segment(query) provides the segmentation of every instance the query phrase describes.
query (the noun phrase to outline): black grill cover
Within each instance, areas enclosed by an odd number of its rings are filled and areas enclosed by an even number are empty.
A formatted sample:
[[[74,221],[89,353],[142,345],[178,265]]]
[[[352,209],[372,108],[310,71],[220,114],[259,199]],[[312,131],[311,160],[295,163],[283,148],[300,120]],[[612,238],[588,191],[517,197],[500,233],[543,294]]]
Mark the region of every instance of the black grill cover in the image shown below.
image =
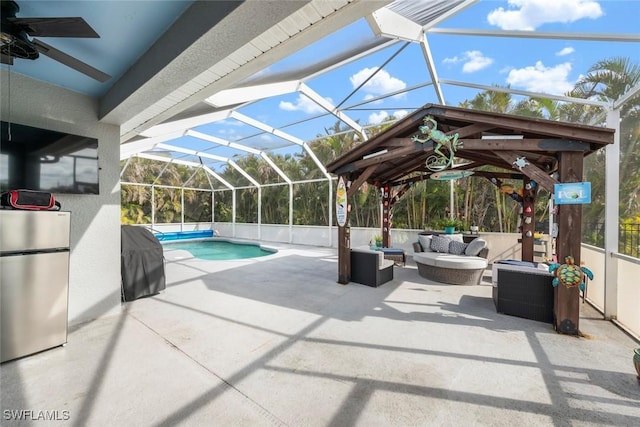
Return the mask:
[[[163,249],[160,243],[150,230],[142,227],[123,225],[121,229],[121,270],[124,301],[131,301],[142,297],[156,294],[165,289],[166,285],[165,279]]]

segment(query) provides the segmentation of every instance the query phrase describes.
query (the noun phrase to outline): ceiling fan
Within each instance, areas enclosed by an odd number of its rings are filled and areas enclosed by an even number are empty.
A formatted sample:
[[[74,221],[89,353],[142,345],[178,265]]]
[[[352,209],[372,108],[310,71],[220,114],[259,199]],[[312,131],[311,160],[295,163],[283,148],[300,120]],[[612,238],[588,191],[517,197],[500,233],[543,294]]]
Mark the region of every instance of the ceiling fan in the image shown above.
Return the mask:
[[[35,38],[31,39],[27,36],[56,37],[99,38],[100,36],[81,17],[35,18],[20,18],[15,16],[19,11],[19,6],[14,0],[1,0],[0,35],[0,62],[13,66],[13,58],[19,58],[35,60],[41,53],[98,81],[103,82],[111,78],[111,76]]]

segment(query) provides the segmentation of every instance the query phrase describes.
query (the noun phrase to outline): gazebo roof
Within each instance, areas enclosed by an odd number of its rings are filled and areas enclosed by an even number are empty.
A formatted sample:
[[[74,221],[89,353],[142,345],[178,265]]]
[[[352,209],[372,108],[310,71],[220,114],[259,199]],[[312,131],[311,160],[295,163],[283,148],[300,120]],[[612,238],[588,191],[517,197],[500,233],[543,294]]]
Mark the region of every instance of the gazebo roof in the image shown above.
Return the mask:
[[[455,157],[460,160],[453,165],[452,170],[472,169],[484,165],[492,165],[507,169],[517,167],[512,163],[518,158],[524,158],[528,164],[518,170],[548,188],[556,181],[548,176],[558,169],[558,153],[581,151],[586,155],[614,142],[614,129],[567,123],[536,118],[480,111],[433,104],[427,104],[379,134],[342,155],[326,167],[328,171],[337,175],[348,174],[352,180],[362,175],[360,185],[365,181],[375,185],[389,184],[394,185],[427,178],[434,172],[426,167],[425,160],[434,153],[434,142],[414,142],[411,136],[417,136],[424,140],[428,137],[417,129],[424,124],[423,118],[430,115],[437,124],[437,128],[449,136],[457,134],[463,146],[456,148]]]

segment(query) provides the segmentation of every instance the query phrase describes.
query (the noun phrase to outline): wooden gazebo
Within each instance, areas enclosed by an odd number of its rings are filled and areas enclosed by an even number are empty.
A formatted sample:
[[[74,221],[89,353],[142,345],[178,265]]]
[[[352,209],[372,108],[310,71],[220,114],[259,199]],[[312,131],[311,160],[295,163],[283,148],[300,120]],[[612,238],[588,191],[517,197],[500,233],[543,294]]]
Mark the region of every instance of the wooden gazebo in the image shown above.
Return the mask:
[[[541,186],[553,194],[556,184],[583,182],[583,157],[614,141],[614,129],[572,124],[527,117],[486,112],[439,105],[428,104],[401,120],[383,132],[347,152],[327,166],[328,171],[339,176],[336,203],[336,211],[338,222],[338,283],[349,283],[351,271],[350,260],[349,200],[365,182],[381,189],[383,207],[382,230],[384,246],[388,246],[390,217],[393,206],[414,182],[431,178],[433,174],[460,176],[483,165],[492,165],[505,170],[497,173],[476,172],[473,176],[483,176],[498,184],[502,178],[522,179],[524,192],[521,197],[524,213],[531,209],[535,201],[535,186]],[[579,266],[581,243],[581,204],[560,204],[557,217],[558,229],[556,250],[559,261],[571,254]],[[555,306],[556,330],[563,333],[578,335],[579,291],[577,287],[557,286]],[[534,221],[522,225],[522,260],[533,261]]]

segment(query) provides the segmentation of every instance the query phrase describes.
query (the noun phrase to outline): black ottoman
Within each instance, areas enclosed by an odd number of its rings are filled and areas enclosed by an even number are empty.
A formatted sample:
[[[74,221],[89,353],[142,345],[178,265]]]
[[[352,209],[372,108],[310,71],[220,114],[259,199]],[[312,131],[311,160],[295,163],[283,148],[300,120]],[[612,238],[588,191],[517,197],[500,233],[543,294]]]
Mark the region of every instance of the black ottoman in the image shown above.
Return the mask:
[[[494,283],[498,285],[494,287],[494,300],[497,312],[547,323],[554,323],[554,289],[552,285],[553,275],[539,268],[494,265]]]

